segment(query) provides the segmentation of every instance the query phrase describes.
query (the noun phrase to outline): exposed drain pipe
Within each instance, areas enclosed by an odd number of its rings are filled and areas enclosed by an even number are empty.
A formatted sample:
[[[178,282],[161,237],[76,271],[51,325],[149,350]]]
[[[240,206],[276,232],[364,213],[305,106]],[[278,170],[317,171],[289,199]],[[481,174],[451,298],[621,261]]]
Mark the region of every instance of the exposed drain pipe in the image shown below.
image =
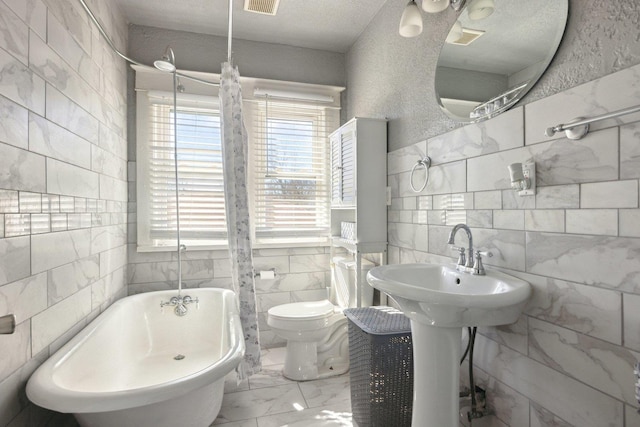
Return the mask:
[[[469,379],[470,389],[468,393],[460,393],[460,397],[465,397],[470,395],[471,401],[471,410],[466,414],[469,421],[489,415],[489,412],[486,408],[486,399],[485,401],[486,391],[481,388],[476,386],[475,383],[473,371],[473,356],[477,327],[467,327],[469,337],[467,346],[463,355],[460,361],[461,366],[468,354],[469,356]],[[478,409],[477,393],[481,395],[482,403],[482,408]]]

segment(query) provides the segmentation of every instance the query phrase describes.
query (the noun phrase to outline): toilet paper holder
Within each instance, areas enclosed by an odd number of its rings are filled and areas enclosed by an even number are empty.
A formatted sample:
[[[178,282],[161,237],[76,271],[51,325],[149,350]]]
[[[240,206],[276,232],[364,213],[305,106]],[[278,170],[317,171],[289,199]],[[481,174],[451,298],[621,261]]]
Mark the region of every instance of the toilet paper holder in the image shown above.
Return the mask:
[[[258,271],[254,273],[254,277],[258,277],[262,279],[263,280],[270,280],[275,278],[276,274],[276,269],[274,268],[270,268],[272,269],[262,270]]]

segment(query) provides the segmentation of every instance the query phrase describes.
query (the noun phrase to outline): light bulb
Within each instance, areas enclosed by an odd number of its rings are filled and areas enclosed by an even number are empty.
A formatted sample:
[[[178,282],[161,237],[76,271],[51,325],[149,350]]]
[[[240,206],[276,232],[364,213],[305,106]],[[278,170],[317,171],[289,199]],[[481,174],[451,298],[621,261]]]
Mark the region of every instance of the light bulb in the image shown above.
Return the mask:
[[[432,13],[438,13],[443,11],[450,5],[450,0],[422,0],[422,8],[425,12]]]
[[[495,5],[493,0],[473,0],[467,8],[468,12],[468,16],[470,20],[480,20],[486,18],[491,15],[494,11]]]
[[[399,30],[399,34],[404,37],[415,37],[421,34],[423,26],[422,25],[422,19],[419,8],[413,0],[408,3],[403,12],[400,22]]]

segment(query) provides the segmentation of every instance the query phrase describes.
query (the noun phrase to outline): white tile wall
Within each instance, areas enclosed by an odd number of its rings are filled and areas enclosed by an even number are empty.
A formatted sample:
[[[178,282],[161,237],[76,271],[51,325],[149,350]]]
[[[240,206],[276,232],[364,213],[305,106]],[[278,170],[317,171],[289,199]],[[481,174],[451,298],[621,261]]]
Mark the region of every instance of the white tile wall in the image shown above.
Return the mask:
[[[126,293],[125,274],[127,258],[126,233],[127,190],[126,185],[126,64],[113,56],[105,62],[106,42],[95,34],[85,13],[75,0],[0,0],[0,166],[0,315],[15,313],[18,322],[16,334],[0,338],[0,358],[0,426],[44,426],[51,416],[50,412],[30,406],[24,395],[25,382],[36,367],[109,304]],[[118,47],[126,51],[126,22],[103,0],[91,1],[99,18],[116,37]],[[102,180],[111,187],[99,188]]]
[[[274,335],[266,322],[266,311],[276,305],[293,302],[319,300],[327,297],[326,287],[330,285],[330,276],[329,247],[303,247],[282,249],[254,249],[254,267],[256,271],[274,269],[276,274],[275,278],[266,280],[256,277],[255,281],[261,343],[266,348],[286,344],[283,339]],[[135,243],[129,243],[128,281],[130,294],[165,289],[175,289],[177,285],[177,262],[175,253],[165,252],[137,253]],[[216,287],[231,288],[230,261],[226,250],[208,251],[190,250],[183,258],[183,284],[186,288],[197,287]],[[104,262],[101,257],[101,269]]]
[[[560,134],[552,138],[543,137],[545,128],[578,116],[590,116],[640,103],[640,66],[636,66],[514,110],[495,119],[458,129],[428,140],[427,154],[439,159],[429,187],[421,197],[433,196],[433,203],[412,205],[415,195],[408,190],[407,165],[388,170],[393,202],[389,209],[389,263],[455,261],[446,243],[453,219],[464,218],[472,228],[475,247],[490,251],[494,257],[484,257],[485,265],[503,270],[530,282],[534,291],[524,314],[516,324],[494,328],[481,328],[476,350],[475,367],[480,384],[489,390],[489,403],[502,424],[513,427],[572,426],[638,426],[633,383],[633,365],[640,357],[640,230],[639,182],[640,124],[638,115],[594,125],[588,137],[572,142]],[[518,197],[509,187],[508,163],[536,161],[538,192],[535,197]],[[402,149],[400,154],[389,153],[389,164],[424,151],[422,142]],[[462,193],[467,197],[459,210],[452,210],[445,202]],[[454,170],[460,175],[444,181],[441,170]],[[425,221],[401,221],[406,217],[427,219]],[[456,243],[464,246],[467,240],[461,234]],[[450,185],[464,176],[464,185]],[[428,235],[426,243],[418,238]]]

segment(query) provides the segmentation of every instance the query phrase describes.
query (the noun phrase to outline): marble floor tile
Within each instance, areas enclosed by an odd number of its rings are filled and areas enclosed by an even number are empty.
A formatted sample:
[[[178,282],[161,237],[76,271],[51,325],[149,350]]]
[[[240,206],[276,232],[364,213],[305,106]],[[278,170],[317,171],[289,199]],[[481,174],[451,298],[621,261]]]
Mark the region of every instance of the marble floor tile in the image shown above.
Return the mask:
[[[238,377],[235,371],[231,371],[225,378],[224,393],[231,393],[240,391],[244,391],[249,389],[249,380],[245,379],[241,381],[238,381]]]
[[[352,421],[352,416],[350,406],[345,404],[329,407],[315,408],[258,418],[258,427],[279,427],[283,426],[292,427],[352,427],[355,425]]]
[[[217,422],[215,422],[209,427],[212,427],[216,425],[220,425],[224,427],[257,427],[257,421],[256,417],[251,419],[238,421],[233,421],[222,424],[217,424]]]
[[[301,382],[298,384],[307,403],[310,408],[326,407],[347,402],[350,406],[350,392],[349,373],[338,376],[320,380]]]
[[[353,420],[351,411],[349,374],[318,380],[302,382],[291,381],[283,377],[281,372],[286,350],[284,346],[265,350],[262,353],[263,371],[236,385],[235,377],[228,376],[225,386],[225,393],[220,414],[211,427],[219,426],[225,427],[358,427],[357,421]],[[462,422],[459,427],[505,427],[494,417],[488,417],[481,420],[474,420],[471,425],[467,422]]]
[[[262,371],[260,373],[252,375],[248,380],[250,389],[255,389],[267,387],[272,387],[277,385],[292,384],[296,384],[296,382],[283,376],[282,371],[285,364],[278,364],[274,365],[266,365],[262,367]]]
[[[285,359],[286,347],[274,347],[276,348],[266,349],[262,350],[262,365],[265,366],[283,364]]]
[[[308,408],[297,384],[290,384],[284,385],[230,393],[224,395],[221,409],[217,419],[213,424],[220,424],[230,421],[237,421],[269,415],[295,411]]]

